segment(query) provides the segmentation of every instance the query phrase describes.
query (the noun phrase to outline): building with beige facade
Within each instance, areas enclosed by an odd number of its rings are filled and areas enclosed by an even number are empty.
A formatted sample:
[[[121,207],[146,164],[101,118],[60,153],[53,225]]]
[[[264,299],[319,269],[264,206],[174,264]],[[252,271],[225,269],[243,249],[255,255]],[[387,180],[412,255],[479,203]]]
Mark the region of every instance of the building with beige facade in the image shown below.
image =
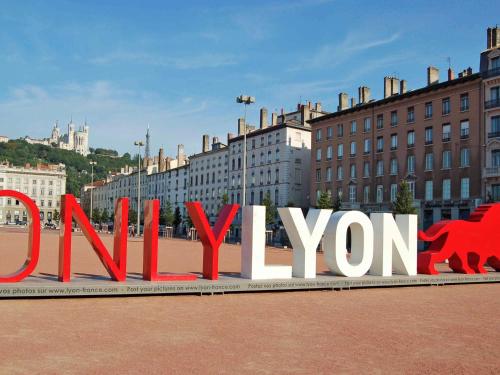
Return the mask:
[[[35,167],[28,165],[21,167],[16,167],[2,163],[0,166],[0,190],[13,190],[24,193],[31,198],[39,208],[41,223],[51,222],[54,215],[55,211],[60,211],[60,196],[66,192],[66,173],[64,165],[39,164]],[[20,202],[13,198],[5,197],[0,197],[0,224],[9,224],[27,221],[27,212],[24,206]]]

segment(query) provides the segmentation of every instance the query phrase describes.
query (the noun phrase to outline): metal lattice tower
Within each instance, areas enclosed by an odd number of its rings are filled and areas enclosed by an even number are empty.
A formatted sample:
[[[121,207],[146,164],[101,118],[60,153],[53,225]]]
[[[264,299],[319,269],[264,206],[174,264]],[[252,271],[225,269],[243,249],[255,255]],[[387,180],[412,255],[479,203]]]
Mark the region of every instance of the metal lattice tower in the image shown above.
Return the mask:
[[[148,124],[146,136],[145,153],[144,158],[150,158],[150,133],[149,124]]]

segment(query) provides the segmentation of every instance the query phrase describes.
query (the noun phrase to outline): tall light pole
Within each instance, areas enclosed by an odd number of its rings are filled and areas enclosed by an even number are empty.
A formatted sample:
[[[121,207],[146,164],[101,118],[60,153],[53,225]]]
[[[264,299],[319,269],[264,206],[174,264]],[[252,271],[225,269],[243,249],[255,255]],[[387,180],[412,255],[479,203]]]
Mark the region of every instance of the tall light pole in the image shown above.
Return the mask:
[[[90,216],[90,220],[92,223],[93,209],[93,191],[94,185],[93,187],[94,181],[94,165],[98,164],[94,161],[90,161],[89,163],[91,166],[91,179],[90,198],[90,210],[89,214]]]
[[[242,206],[246,206],[246,174],[247,156],[246,158],[247,150],[247,126],[246,122],[247,106],[255,102],[255,98],[251,96],[241,95],[236,98],[236,103],[242,103],[245,105],[244,118],[244,125],[243,134],[244,132],[243,141],[243,185],[242,202]]]
[[[137,204],[137,230],[136,235],[140,237],[140,198],[140,185],[141,179],[140,181],[141,161],[141,147],[145,145],[143,141],[135,141],[133,145],[138,146],[138,175]]]

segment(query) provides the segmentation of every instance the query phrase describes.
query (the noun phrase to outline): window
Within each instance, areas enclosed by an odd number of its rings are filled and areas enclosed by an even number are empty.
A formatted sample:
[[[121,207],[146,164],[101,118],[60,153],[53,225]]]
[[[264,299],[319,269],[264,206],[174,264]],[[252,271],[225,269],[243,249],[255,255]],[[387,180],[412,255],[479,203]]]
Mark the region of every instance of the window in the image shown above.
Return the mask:
[[[331,127],[327,127],[327,139],[329,139],[333,138],[333,128]]]
[[[426,153],[425,156],[425,169],[426,171],[430,171],[433,170],[433,161],[434,163],[433,155],[434,157],[433,153]]]
[[[460,111],[464,112],[469,110],[469,97],[468,93],[465,93],[460,95]]]
[[[382,152],[383,150],[383,136],[379,136],[381,137],[377,137],[377,152]]]
[[[447,142],[450,141],[451,137],[451,125],[447,123],[442,125],[442,140],[443,142]]]
[[[384,170],[384,165],[382,160],[378,160],[376,166],[376,175],[379,176],[383,176]]]
[[[316,151],[316,160],[317,162],[321,161],[322,154],[321,150],[322,152],[321,148],[318,148]],[[268,157],[268,162],[270,162],[269,159],[269,154]]]
[[[442,115],[446,115],[450,113],[450,98],[446,98],[442,99]]]
[[[382,129],[383,127],[383,114],[379,114],[378,116],[377,114],[377,129]]]
[[[425,128],[425,143],[426,145],[434,143],[433,142],[433,129],[432,127],[429,127]]]
[[[415,199],[415,181],[408,181],[408,184],[409,190],[411,194],[413,199]]]
[[[338,137],[342,137],[343,135],[343,124],[338,124],[337,127],[337,133]]]
[[[350,134],[355,134],[357,131],[357,124],[356,120],[352,120],[354,121],[351,121],[351,125]]]
[[[371,129],[371,119],[372,118],[368,117],[364,119],[364,127],[363,125],[364,132],[369,132]]]
[[[319,169],[316,169],[316,182],[320,182],[321,180],[321,169],[317,168]]]
[[[343,157],[343,144],[339,144],[338,146],[337,153],[337,157],[338,159],[342,159]]]
[[[377,203],[382,203],[383,201],[383,186],[381,185],[377,185],[376,192],[376,199]]]
[[[499,58],[498,56],[491,59],[491,69],[500,69],[500,56]]]
[[[444,179],[443,182],[442,190],[443,200],[450,200],[451,198],[451,180],[449,179]]]
[[[269,150],[267,154],[267,162],[268,164],[271,163],[272,159],[272,154],[270,150]],[[319,150],[319,155],[320,159],[318,160],[321,160],[321,149],[318,149],[317,151]],[[317,154],[318,156],[318,153]]]
[[[415,132],[413,131],[409,131],[407,134],[407,141],[408,147],[413,147],[415,144]]]
[[[415,171],[415,156],[413,155],[408,155],[407,160],[407,167],[408,173],[414,173]]]
[[[432,102],[428,102],[426,103],[425,104],[425,119],[431,118],[433,114],[433,109]]]
[[[396,150],[398,146],[398,138],[397,134],[392,134],[391,137],[391,150]]]
[[[275,183],[278,184],[279,182],[279,170],[277,167],[275,170]]]
[[[356,142],[354,141],[353,140],[350,144],[350,156],[353,157],[356,155]]]
[[[451,151],[449,150],[444,150],[442,156],[442,168],[445,169],[450,169],[451,167]]]
[[[357,178],[356,177],[356,166],[355,164],[351,164],[350,167],[350,177],[353,179]]]
[[[267,172],[267,184],[270,184],[271,182],[272,176],[270,168]]]
[[[329,182],[332,180],[332,171],[331,167],[327,167],[326,170],[326,181]]]
[[[466,167],[470,166],[470,150],[467,148],[462,148],[460,152],[460,166],[462,167]]]
[[[275,157],[276,161],[279,161],[280,159],[280,150],[278,149],[276,149],[275,153]]]
[[[321,141],[322,137],[322,129],[318,129],[317,131],[316,129],[316,141]],[[260,143],[263,143],[263,139],[262,137],[262,142]]]
[[[370,176],[370,163],[368,162],[364,162],[363,167],[363,177],[365,177],[365,178]],[[499,153],[499,158],[500,156],[500,151]]]
[[[337,169],[337,180],[342,180],[343,178],[343,168],[342,166],[338,166]]]
[[[268,145],[271,145],[272,143],[272,134],[269,134],[268,137]]]
[[[415,114],[414,107],[412,106],[407,108],[407,122],[409,123],[413,123],[415,120]]]
[[[327,148],[327,160],[331,160],[333,156],[333,146],[329,145]]]
[[[495,136],[499,136],[500,132],[500,116],[494,116],[492,117],[491,118],[491,128],[492,136],[497,137]]]
[[[469,199],[469,178],[467,177],[461,179],[461,199]]]
[[[364,141],[364,148],[363,150],[364,154],[369,154],[371,150],[371,140],[368,138],[367,137]]]
[[[398,171],[398,165],[397,160],[396,158],[392,158],[390,162],[390,174],[393,175],[397,175]]]
[[[428,201],[432,201],[433,199],[433,182],[432,180],[429,180],[425,181],[425,200]]]
[[[493,150],[491,153],[492,163],[492,167],[500,167],[500,149],[496,149],[498,150]]]
[[[398,122],[398,115],[396,109],[395,111],[391,111],[391,126],[397,126]]]
[[[460,122],[460,135],[462,139],[468,138],[469,136],[469,122],[468,120],[464,120]]]
[[[363,201],[365,204],[369,203],[370,197],[370,186],[366,185],[363,189]]]
[[[350,185],[349,188],[349,201],[352,203],[356,202],[356,186],[354,185]]]
[[[490,100],[493,102],[498,102],[500,99],[500,86],[496,86],[491,88],[490,89]]]
[[[396,184],[391,184],[390,187],[390,196],[391,202],[397,201],[396,200],[398,189],[398,185]]]

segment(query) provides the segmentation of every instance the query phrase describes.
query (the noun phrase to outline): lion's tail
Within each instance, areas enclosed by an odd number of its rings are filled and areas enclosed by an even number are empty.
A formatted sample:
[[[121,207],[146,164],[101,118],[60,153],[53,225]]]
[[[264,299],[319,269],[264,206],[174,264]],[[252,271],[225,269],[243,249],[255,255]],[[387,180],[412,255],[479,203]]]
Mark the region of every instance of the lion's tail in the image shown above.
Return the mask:
[[[433,235],[427,235],[424,231],[420,230],[418,233],[418,237],[420,241],[430,242],[434,241],[444,234],[448,232],[448,228],[445,226],[440,227],[437,232],[432,234]]]

